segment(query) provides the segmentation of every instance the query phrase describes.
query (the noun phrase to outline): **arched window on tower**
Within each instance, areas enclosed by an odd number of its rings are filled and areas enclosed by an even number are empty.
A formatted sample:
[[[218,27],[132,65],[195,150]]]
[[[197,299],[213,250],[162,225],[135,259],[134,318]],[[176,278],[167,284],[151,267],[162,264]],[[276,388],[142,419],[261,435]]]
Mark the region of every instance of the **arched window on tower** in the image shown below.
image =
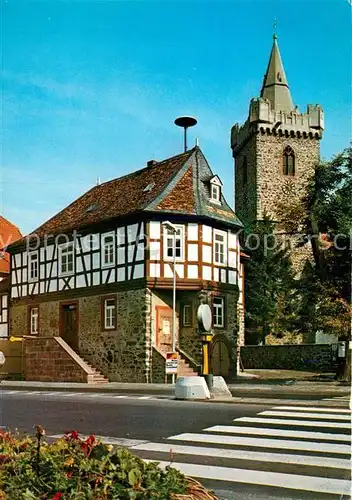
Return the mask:
[[[286,175],[294,176],[295,174],[295,155],[293,150],[290,146],[286,146],[283,153],[283,174]]]

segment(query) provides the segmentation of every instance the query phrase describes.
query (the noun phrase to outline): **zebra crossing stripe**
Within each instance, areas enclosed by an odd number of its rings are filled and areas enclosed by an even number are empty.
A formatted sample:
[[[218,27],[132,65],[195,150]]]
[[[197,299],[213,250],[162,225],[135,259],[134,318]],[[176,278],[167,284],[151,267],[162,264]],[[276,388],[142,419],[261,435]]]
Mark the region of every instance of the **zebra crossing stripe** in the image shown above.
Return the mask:
[[[346,395],[345,396],[341,396],[330,398],[324,398],[323,401],[348,401],[350,400],[350,396]]]
[[[317,427],[332,428],[347,429],[351,429],[351,424],[347,423],[318,421],[311,420],[307,421],[301,420],[303,421],[298,420],[282,418],[273,418],[251,417],[241,417],[233,420],[236,422],[258,423],[263,424],[275,424],[287,426],[292,426],[301,427],[299,426],[308,427]]]
[[[47,396],[54,397],[65,397],[63,398],[72,397],[97,398],[103,398],[126,399],[133,399],[146,400],[157,399],[151,395],[147,396],[129,395],[117,395],[113,393],[101,393],[95,392],[95,393],[62,391],[37,391],[5,390],[1,390],[0,394],[5,395],[38,396],[47,397]]]
[[[276,439],[272,439],[237,436],[201,434],[199,433],[184,433],[167,438],[170,440],[191,441],[195,442],[225,445],[258,447],[307,451],[311,451],[350,455],[350,446],[341,444],[331,443],[326,443],[306,441],[292,441]]]
[[[259,415],[272,416],[291,417],[308,418],[324,419],[331,420],[349,420],[352,418],[348,415],[332,415],[329,413],[306,412],[282,411],[275,411],[270,410],[264,411],[259,413]]]
[[[178,454],[198,456],[204,456],[218,458],[235,459],[288,464],[312,466],[348,470],[350,469],[350,461],[345,459],[330,458],[305,455],[284,454],[252,451],[202,447],[161,443],[146,442],[132,447],[131,450],[142,451],[157,452]]]
[[[351,413],[351,409],[335,408],[311,407],[304,407],[282,406],[278,406],[271,409],[276,410],[298,410],[303,412],[307,411],[322,412],[336,413],[340,413],[344,414],[345,413],[350,415]]]
[[[223,481],[273,487],[280,487],[289,489],[341,495],[348,494],[350,490],[350,482],[346,480],[320,477],[316,477],[293,474],[277,473],[265,471],[241,469],[236,468],[218,467],[210,465],[202,465],[186,463],[172,463],[172,467],[191,477],[196,477]],[[160,462],[159,465],[163,468],[171,464],[168,462]]]
[[[217,432],[233,434],[250,434],[270,436],[291,437],[305,438],[310,439],[332,441],[338,441],[351,442],[351,437],[346,434],[340,434],[317,432],[311,432],[291,430],[281,429],[276,429],[257,427],[232,426],[216,425],[203,430],[207,432]]]

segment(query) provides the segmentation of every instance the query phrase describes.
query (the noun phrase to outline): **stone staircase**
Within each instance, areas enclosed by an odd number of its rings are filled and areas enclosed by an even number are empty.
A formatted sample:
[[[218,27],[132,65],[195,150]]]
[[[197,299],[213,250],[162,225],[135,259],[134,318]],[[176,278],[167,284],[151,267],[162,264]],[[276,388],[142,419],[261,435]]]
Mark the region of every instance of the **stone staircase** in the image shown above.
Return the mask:
[[[103,375],[99,370],[89,363],[85,357],[80,354],[79,355],[80,357],[90,369],[91,372],[89,376],[89,383],[102,384],[107,383],[109,382],[108,378]]]
[[[178,366],[177,375],[178,377],[185,376],[189,377],[190,376],[198,376],[198,373],[193,370],[189,365],[183,358],[179,357],[178,362]]]

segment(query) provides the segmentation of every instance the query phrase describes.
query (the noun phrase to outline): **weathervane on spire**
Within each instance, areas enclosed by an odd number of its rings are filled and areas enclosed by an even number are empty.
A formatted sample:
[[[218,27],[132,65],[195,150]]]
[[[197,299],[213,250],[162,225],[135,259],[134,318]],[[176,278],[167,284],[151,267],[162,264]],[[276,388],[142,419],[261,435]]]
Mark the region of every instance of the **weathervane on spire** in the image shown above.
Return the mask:
[[[277,35],[277,26],[278,22],[276,17],[274,20],[273,26],[274,30],[273,38],[274,40],[278,38]]]

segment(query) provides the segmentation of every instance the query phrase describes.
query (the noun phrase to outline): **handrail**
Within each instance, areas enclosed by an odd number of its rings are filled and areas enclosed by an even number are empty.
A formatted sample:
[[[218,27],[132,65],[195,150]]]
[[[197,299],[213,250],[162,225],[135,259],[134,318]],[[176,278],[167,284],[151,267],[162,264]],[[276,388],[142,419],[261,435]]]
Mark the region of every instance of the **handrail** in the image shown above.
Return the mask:
[[[196,361],[196,360],[183,350],[181,348],[177,347],[176,346],[176,351],[184,358],[185,358],[189,365],[199,373],[201,372],[201,369],[202,365]]]

